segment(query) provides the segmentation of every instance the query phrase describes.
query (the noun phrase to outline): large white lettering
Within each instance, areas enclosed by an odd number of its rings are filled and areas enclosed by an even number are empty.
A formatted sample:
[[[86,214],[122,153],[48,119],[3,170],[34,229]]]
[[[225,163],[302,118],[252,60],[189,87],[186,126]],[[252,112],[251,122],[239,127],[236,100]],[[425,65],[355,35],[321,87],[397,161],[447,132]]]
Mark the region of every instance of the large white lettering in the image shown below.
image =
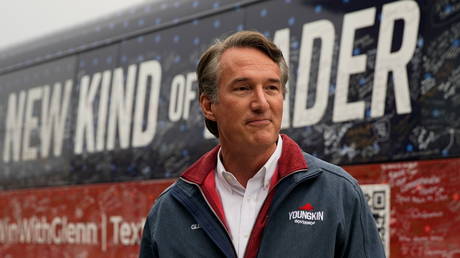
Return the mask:
[[[11,158],[11,151],[13,151],[13,161],[26,160],[33,160],[38,158],[40,152],[40,157],[45,158],[49,156],[51,141],[54,141],[53,150],[54,156],[60,156],[62,151],[65,123],[67,116],[72,86],[72,80],[67,80],[65,84],[65,89],[62,97],[62,83],[56,82],[53,87],[52,97],[50,102],[50,86],[46,85],[29,89],[27,92],[21,90],[18,100],[15,93],[10,94],[8,103],[7,120],[7,128],[5,136],[5,141],[3,159],[7,163]]]
[[[150,143],[154,136],[156,129],[159,98],[159,94],[161,83],[161,67],[158,61],[152,60],[141,63],[139,71],[138,85],[137,89],[136,102],[133,133],[132,147],[137,147],[144,146]],[[147,89],[150,88],[150,93],[147,97]],[[145,105],[148,97],[148,106]],[[143,125],[145,120],[145,126]]]
[[[365,106],[364,101],[348,102],[349,79],[351,74],[354,74],[364,72],[366,67],[366,54],[352,56],[354,36],[355,38],[355,31],[361,28],[373,25],[376,8],[369,8],[347,14],[344,16],[341,43],[341,49],[338,64],[338,70],[336,91],[333,115],[333,122],[339,122],[364,118],[364,110]]]
[[[186,120],[189,118],[190,110],[191,105],[193,100],[195,100],[197,94],[192,87],[197,78],[195,72],[187,73],[186,76],[179,74],[174,77],[171,84],[169,111],[168,113],[170,121],[175,122],[179,121],[182,118]]]
[[[332,22],[324,19],[303,24],[299,53],[297,73],[292,106],[290,102],[290,91],[285,93],[282,128],[310,126],[318,123],[323,119],[327,109],[329,98],[334,99],[332,105],[332,122],[341,122],[364,118],[366,104],[370,104],[370,117],[377,118],[384,115],[390,74],[392,74],[396,111],[399,115],[412,112],[407,66],[415,51],[420,19],[420,10],[416,1],[404,0],[383,5],[377,45],[371,103],[367,103],[362,99],[349,100],[350,76],[366,72],[367,56],[353,51],[356,31],[374,25],[376,11],[375,7],[344,14],[340,45],[335,47],[335,29]],[[75,128],[68,132],[73,132],[74,152],[80,154],[114,149],[118,143],[120,148],[141,147],[149,144],[155,137],[157,123],[162,73],[162,68],[158,61],[150,60],[137,64],[132,64],[125,69],[121,67],[83,76],[80,81]],[[69,110],[71,106],[73,80],[36,87],[10,94],[7,107],[3,141],[3,162],[38,159],[62,155]],[[169,103],[167,114],[171,123],[189,119],[193,115],[192,104],[197,98],[196,75],[193,71],[175,75],[171,83]],[[296,38],[287,27],[274,32],[274,41],[282,51],[288,65],[292,54],[290,38]],[[334,54],[338,52],[336,87],[335,96],[329,91]],[[392,45],[395,32],[401,33],[401,45],[398,50]],[[395,30],[396,22],[403,22],[403,30]],[[205,129],[204,138],[212,138],[211,134]],[[318,75],[313,74],[317,65]]]
[[[129,140],[131,129],[132,114],[135,77],[137,69],[135,65],[131,65],[128,69],[128,73],[126,87],[124,87],[123,68],[117,68],[113,73],[109,70],[100,73],[96,73],[92,76],[91,81],[88,75],[82,77],[81,82],[74,150],[76,154],[82,153],[85,144],[87,152],[103,151],[105,147],[110,150],[115,147],[115,141],[117,122],[118,121],[119,134],[121,147],[125,148],[129,147]],[[161,84],[161,65],[156,61],[147,61],[140,64],[137,87],[136,102],[133,125],[133,135],[131,146],[137,147],[146,145],[153,139],[156,129],[159,92]],[[97,99],[98,106],[97,120],[95,122],[93,106]],[[97,121],[96,136],[94,126]],[[111,93],[110,98],[110,110],[109,107],[109,92]],[[110,91],[110,82],[114,82]],[[107,117],[109,117],[108,122],[108,131],[107,128]],[[107,136],[107,143],[105,140]]]
[[[84,143],[86,143],[86,148],[88,152],[94,152],[95,148],[94,147],[94,128],[93,103],[96,97],[97,92],[100,84],[101,78],[101,73],[95,73],[91,79],[91,85],[90,82],[90,76],[88,75],[83,76],[80,83],[80,89],[77,120],[76,131],[74,144],[74,151],[77,155],[83,152]]]
[[[334,28],[332,23],[326,19],[314,22],[303,25],[302,39],[299,62],[297,83],[295,99],[293,127],[297,127],[306,126],[318,123],[323,116],[327,106],[328,98],[328,93],[332,61],[334,40]],[[311,108],[307,108],[307,104],[310,80],[310,74],[312,57],[313,45],[315,39],[321,40],[321,50],[319,64],[316,92],[316,100],[314,104]]]
[[[187,73],[186,80],[185,90],[184,101],[183,117],[186,121],[189,117],[190,113],[190,108],[192,104],[192,103],[196,98],[197,94],[193,88],[192,86],[197,79],[197,76],[195,72],[189,72],[191,73]]]
[[[38,129],[38,118],[33,115],[34,106],[37,101],[41,98],[42,92],[42,87],[37,87],[29,90],[28,92],[25,117],[24,125],[23,144],[22,148],[23,154],[23,160],[29,160],[36,159],[38,150],[36,146],[30,146],[31,131]]]
[[[8,107],[6,121],[6,130],[5,135],[3,155],[3,160],[8,163],[11,159],[11,151],[13,152],[12,159],[19,162],[20,156],[21,136],[24,113],[24,108],[25,104],[26,94],[23,90],[17,95],[14,93],[10,94],[8,100]]]
[[[111,77],[112,71],[108,70],[103,73],[99,100],[97,125],[96,150],[100,151],[104,150],[105,145],[106,129],[107,118],[108,100],[108,96]]]
[[[183,106],[184,102],[185,88],[185,77],[181,74],[177,74],[173,79],[171,85],[170,99],[169,108],[169,117],[170,121],[175,122],[179,120],[182,114]]]
[[[51,140],[54,139],[54,145],[53,152],[54,156],[60,156],[62,152],[65,124],[67,117],[69,104],[73,82],[72,80],[67,80],[65,83],[64,93],[62,96],[62,84],[58,82],[54,84],[50,103],[50,88],[48,84],[43,87],[43,92],[41,116],[40,136],[41,140],[40,145],[40,153],[42,158],[48,158],[50,150]]]
[[[118,126],[119,143],[121,148],[129,148],[131,130],[132,114],[133,100],[137,67],[136,65],[129,65],[126,83],[126,87],[124,87],[124,83],[123,68],[116,68],[113,75],[109,117],[108,128],[107,150],[111,150],[115,148],[115,143],[116,127]]]
[[[413,56],[415,50],[419,24],[420,16],[420,11],[418,5],[413,1],[397,1],[399,2],[390,3],[383,6],[382,15],[382,22],[380,27],[375,69],[374,84],[372,95],[371,113],[371,117],[379,117],[384,115],[386,94],[387,90],[388,75],[390,71],[393,73],[394,81],[394,91],[396,103],[396,110],[398,114],[403,114],[412,112],[406,66]],[[391,47],[394,31],[394,25],[397,20],[404,20],[404,32],[402,38],[402,44],[399,51],[391,52]]]

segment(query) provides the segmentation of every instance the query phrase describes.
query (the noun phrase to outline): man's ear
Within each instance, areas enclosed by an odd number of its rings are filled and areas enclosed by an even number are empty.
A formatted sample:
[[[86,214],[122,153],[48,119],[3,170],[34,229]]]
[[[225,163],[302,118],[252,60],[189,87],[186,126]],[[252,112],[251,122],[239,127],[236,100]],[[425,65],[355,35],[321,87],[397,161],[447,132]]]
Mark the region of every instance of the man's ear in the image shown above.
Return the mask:
[[[210,120],[215,121],[216,121],[216,119],[213,111],[212,108],[213,103],[212,102],[207,95],[201,94],[199,100],[201,109],[205,117]]]

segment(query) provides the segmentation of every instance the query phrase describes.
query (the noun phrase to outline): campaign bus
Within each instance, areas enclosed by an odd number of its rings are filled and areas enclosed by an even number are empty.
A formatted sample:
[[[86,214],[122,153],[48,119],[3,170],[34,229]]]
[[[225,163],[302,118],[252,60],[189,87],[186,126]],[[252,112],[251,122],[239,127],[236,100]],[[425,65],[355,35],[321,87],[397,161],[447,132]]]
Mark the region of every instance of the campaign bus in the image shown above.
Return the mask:
[[[0,257],[137,257],[145,217],[159,194],[179,177],[185,168],[219,142],[206,129],[199,107],[196,68],[201,53],[217,39],[241,30],[257,30],[273,40],[283,52],[290,69],[281,132],[293,138],[306,152],[343,167],[359,181],[372,212],[388,257],[460,257],[460,8],[460,2],[455,0],[429,1],[286,0],[246,1],[216,0],[162,0],[143,3],[92,22],[2,50],[0,58]]]

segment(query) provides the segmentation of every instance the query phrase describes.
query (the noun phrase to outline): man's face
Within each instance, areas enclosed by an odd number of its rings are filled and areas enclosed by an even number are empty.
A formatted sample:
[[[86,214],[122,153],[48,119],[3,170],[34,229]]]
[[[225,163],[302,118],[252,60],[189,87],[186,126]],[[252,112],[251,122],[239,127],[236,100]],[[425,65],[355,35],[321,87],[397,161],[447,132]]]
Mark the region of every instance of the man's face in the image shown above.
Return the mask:
[[[223,146],[258,149],[274,147],[277,140],[282,120],[283,106],[283,87],[281,83],[281,72],[279,66],[261,51],[253,48],[231,48],[224,52],[220,60],[217,103],[209,103],[210,112],[204,112],[206,117],[217,122],[219,133],[219,139]]]

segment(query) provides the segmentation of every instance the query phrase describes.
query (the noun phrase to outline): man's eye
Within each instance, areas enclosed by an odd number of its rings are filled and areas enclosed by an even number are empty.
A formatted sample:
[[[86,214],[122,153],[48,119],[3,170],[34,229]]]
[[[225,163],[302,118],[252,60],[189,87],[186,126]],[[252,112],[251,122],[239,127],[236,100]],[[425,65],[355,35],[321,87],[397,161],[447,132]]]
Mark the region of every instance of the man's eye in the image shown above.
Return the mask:
[[[239,86],[241,87],[237,87],[236,90],[239,91],[244,91],[249,90],[249,87],[245,86]]]
[[[267,89],[271,91],[278,91],[279,89],[279,87],[274,85],[271,85],[267,86]]]

